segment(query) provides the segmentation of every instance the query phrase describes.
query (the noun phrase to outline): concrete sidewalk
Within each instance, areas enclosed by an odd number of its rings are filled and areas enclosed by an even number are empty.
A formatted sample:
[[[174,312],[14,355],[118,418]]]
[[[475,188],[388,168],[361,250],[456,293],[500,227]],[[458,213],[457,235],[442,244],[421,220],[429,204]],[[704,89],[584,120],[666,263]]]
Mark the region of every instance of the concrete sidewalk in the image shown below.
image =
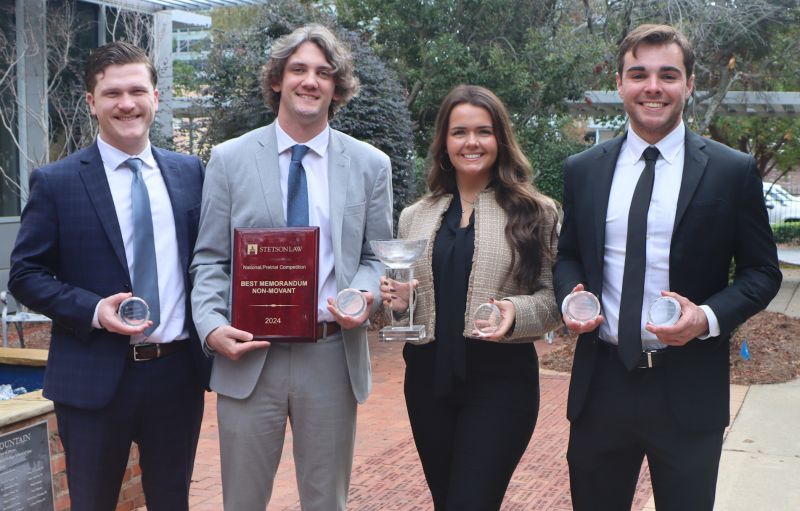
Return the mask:
[[[753,385],[749,387],[740,410],[731,426],[723,446],[715,511],[748,511],[752,510],[793,511],[800,509],[800,379],[788,383],[769,385]],[[767,310],[800,318],[800,269],[784,269],[784,279],[781,289]],[[791,260],[800,265],[800,250],[781,255],[781,261]]]

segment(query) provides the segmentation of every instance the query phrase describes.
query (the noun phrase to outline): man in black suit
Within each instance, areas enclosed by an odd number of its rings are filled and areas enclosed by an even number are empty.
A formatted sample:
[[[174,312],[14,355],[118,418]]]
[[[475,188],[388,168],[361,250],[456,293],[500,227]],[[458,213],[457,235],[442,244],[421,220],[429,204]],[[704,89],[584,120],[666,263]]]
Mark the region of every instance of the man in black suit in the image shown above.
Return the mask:
[[[685,36],[670,26],[642,25],[627,35],[618,52],[617,86],[630,122],[627,134],[567,159],[564,165],[564,220],[553,278],[559,303],[572,292],[585,289],[600,298],[603,314],[590,322],[577,322],[564,315],[566,327],[581,334],[577,342],[567,408],[571,427],[568,456],[574,510],[611,511],[630,509],[642,461],[647,456],[658,511],[712,510],[724,428],[729,422],[729,339],[733,329],[766,306],[780,288],[781,275],[754,159],[689,131],[682,122],[682,111],[694,85],[694,52]],[[654,326],[647,321],[649,305],[660,296],[671,296],[680,303],[681,317],[673,326]],[[730,261],[735,261],[735,276],[729,284]]]
[[[30,179],[30,197],[22,214],[20,230],[11,257],[10,290],[20,301],[54,320],[43,395],[53,401],[64,451],[72,510],[114,511],[132,442],[138,443],[146,503],[149,510],[179,511],[188,509],[188,494],[203,410],[204,393],[210,369],[191,319],[188,268],[198,231],[203,173],[202,163],[196,157],[181,155],[151,146],[148,134],[158,106],[156,70],[142,49],[117,41],[94,50],[86,65],[87,102],[100,127],[96,143],[60,161],[35,170]],[[121,302],[134,294],[147,300],[151,321],[140,326],[129,326],[116,316]]]

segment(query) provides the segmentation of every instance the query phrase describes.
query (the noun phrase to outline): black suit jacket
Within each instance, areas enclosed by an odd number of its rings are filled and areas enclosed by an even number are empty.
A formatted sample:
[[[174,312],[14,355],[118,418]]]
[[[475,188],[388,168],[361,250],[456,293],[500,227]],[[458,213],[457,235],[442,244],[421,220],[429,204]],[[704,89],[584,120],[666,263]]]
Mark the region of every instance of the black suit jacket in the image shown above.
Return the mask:
[[[123,242],[110,188],[96,143],[59,161],[34,171],[30,180],[30,196],[21,218],[21,226],[11,257],[9,287],[13,295],[26,305],[49,316],[53,321],[52,336],[44,385],[44,395],[53,401],[78,408],[99,409],[109,403],[121,380],[131,337],[93,328],[91,323],[97,303],[104,297],[132,289]],[[178,154],[153,147],[152,151],[162,173],[172,205],[179,254],[186,290],[186,319],[196,363],[197,384],[206,387],[211,363],[203,354],[191,316],[188,266],[197,236],[203,177],[203,164],[195,157]]]
[[[704,340],[694,339],[684,346],[667,348],[667,374],[671,406],[678,421],[686,428],[701,429],[725,426],[729,421],[729,340],[732,331],[749,317],[765,308],[778,291],[781,279],[776,250],[763,199],[761,181],[752,157],[687,131],[685,142],[685,161],[670,249],[670,289],[699,305],[708,305],[719,319],[720,337]],[[579,283],[600,298],[602,294],[606,213],[613,174],[624,137],[619,137],[568,158],[564,165],[564,219],[554,271],[554,282],[558,303]],[[580,415],[591,383],[597,348],[597,330],[578,337],[568,400],[568,418],[574,422]],[[728,283],[731,260],[735,260],[736,272],[732,284]]]

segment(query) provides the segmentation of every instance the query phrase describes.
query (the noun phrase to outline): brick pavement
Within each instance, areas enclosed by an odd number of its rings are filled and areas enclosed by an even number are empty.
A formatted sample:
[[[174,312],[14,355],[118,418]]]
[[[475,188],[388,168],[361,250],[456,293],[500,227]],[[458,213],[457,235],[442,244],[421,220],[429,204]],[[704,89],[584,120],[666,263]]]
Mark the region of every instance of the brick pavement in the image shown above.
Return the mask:
[[[370,343],[373,365],[373,391],[367,403],[359,407],[354,465],[347,509],[357,511],[424,511],[433,509],[412,439],[404,404],[402,388],[404,366],[400,344],[379,343],[371,339]],[[571,509],[565,456],[568,436],[568,423],[565,417],[568,375],[547,372],[541,375],[541,401],[538,421],[533,438],[512,479],[502,509],[506,511],[567,511]],[[206,408],[195,467],[190,504],[192,511],[217,511],[222,509],[219,452],[216,419],[216,396],[210,393],[206,396]],[[286,443],[268,511],[300,511],[291,450],[291,432],[287,430]],[[633,507],[634,511],[642,510],[652,495],[646,467],[642,472]],[[548,345],[536,345],[540,353],[547,350]]]

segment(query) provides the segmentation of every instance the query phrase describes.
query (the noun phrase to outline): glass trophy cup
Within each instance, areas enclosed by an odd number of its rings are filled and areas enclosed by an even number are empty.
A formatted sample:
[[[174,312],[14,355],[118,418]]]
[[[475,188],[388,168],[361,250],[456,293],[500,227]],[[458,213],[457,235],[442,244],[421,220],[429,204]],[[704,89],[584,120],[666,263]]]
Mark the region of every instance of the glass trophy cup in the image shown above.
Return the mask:
[[[134,296],[126,299],[120,304],[117,313],[119,319],[126,325],[132,327],[138,327],[147,323],[150,316],[150,310],[148,305],[145,300],[139,297]]]
[[[501,311],[494,303],[482,303],[475,311],[473,318],[473,325],[478,334],[483,337],[493,335],[499,327],[501,320]]]
[[[564,310],[569,318],[575,321],[584,322],[590,321],[600,314],[600,304],[598,299],[593,293],[586,291],[578,291],[567,296],[564,306]]]
[[[338,293],[334,303],[337,310],[342,316],[357,317],[361,316],[367,307],[366,299],[360,291],[352,288],[346,288]]]
[[[404,239],[396,240],[372,240],[370,244],[374,253],[386,266],[385,275],[395,296],[387,308],[391,321],[390,326],[385,327],[379,331],[379,340],[386,342],[396,341],[417,343],[426,337],[426,330],[424,325],[413,325],[414,309],[413,274],[412,264],[421,256],[427,245],[427,239],[408,240]]]
[[[648,311],[648,322],[655,326],[670,326],[676,324],[681,315],[681,310],[680,303],[674,298],[666,296],[662,296],[652,302]]]

